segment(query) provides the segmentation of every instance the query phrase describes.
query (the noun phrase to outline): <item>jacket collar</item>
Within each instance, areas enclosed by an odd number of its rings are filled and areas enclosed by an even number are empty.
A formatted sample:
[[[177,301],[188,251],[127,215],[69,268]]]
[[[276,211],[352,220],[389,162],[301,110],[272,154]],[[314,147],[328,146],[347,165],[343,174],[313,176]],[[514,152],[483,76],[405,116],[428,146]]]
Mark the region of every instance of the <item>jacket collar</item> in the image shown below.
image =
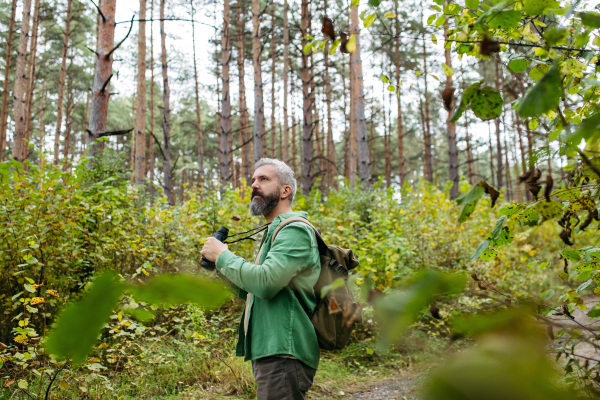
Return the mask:
[[[308,213],[304,211],[299,211],[293,212],[295,211],[292,212],[284,213],[277,216],[273,221],[269,227],[269,233],[273,232],[277,225],[281,222],[289,218],[298,216],[303,218],[308,219]]]

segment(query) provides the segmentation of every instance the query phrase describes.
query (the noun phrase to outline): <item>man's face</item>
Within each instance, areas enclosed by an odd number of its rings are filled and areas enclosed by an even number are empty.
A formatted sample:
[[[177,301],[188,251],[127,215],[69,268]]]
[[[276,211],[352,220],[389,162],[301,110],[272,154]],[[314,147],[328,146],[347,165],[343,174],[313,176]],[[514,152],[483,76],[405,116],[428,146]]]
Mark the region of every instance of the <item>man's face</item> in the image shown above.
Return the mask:
[[[279,179],[276,173],[276,167],[272,165],[263,165],[256,170],[252,178],[252,189],[250,209],[250,213],[253,215],[263,215],[267,214],[277,206],[281,197],[281,187],[279,183]]]

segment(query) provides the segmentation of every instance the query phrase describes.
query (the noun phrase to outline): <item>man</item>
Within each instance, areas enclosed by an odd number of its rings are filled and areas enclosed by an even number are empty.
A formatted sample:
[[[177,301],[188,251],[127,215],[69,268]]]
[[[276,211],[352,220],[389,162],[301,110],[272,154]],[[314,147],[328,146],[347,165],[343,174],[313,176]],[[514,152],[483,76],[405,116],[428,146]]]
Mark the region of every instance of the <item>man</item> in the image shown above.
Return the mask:
[[[307,224],[296,222],[289,224],[279,231],[275,241],[271,244],[272,235],[278,224],[288,218],[297,216],[308,218],[307,212],[293,212],[291,206],[296,190],[296,181],[294,173],[289,166],[279,160],[264,158],[256,163],[253,177],[250,214],[264,216],[270,225],[263,237],[258,255],[254,264],[246,261],[229,251],[227,245],[213,238],[207,238],[201,253],[205,258],[216,263],[217,270],[232,287],[238,296],[247,302],[240,324],[236,355],[252,362],[253,373],[257,383],[257,396],[259,400],[305,399],[305,395],[311,385],[318,366],[320,352],[315,330],[306,312],[313,312],[317,304],[313,288],[320,274],[320,257],[315,233]]]

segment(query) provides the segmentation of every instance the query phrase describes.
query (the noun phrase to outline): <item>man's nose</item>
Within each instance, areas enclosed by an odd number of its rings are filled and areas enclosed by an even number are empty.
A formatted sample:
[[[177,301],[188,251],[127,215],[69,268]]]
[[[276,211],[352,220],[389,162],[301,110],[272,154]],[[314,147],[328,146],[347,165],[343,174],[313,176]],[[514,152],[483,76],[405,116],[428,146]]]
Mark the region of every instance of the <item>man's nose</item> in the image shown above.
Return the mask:
[[[256,180],[252,183],[251,188],[256,189],[260,188],[259,187],[258,180]]]

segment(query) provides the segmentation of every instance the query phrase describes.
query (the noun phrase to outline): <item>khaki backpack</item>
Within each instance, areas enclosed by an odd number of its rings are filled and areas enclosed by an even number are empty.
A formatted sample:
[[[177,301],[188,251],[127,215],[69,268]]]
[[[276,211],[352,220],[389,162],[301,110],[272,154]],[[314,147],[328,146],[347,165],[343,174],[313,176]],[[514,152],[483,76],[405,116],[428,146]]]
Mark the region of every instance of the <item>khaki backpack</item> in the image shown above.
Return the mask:
[[[327,245],[324,241],[319,230],[304,218],[300,217],[292,217],[283,221],[276,227],[271,240],[272,245],[279,231],[290,223],[299,222],[309,225],[315,232],[318,244],[321,266],[321,271],[314,289],[317,300],[317,307],[312,311],[302,304],[312,323],[316,332],[320,348],[327,350],[342,349],[346,347],[355,323],[362,322],[362,306],[354,301],[354,297],[347,285],[349,271],[360,265],[351,249],[344,249],[337,246]],[[332,288],[321,298],[322,289],[328,285]],[[332,285],[339,278],[343,278],[343,286]],[[292,282],[289,287],[295,291]]]

